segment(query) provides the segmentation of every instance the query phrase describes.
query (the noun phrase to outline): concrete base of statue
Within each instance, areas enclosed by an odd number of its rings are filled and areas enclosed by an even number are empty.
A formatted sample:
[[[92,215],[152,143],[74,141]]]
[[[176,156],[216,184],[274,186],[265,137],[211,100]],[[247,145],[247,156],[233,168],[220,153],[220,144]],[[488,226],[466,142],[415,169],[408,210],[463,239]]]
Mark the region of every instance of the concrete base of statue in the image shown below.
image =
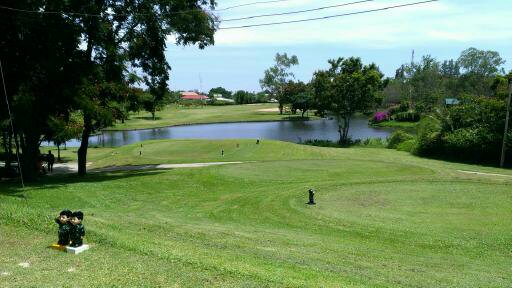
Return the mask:
[[[66,252],[69,253],[74,254],[78,254],[87,250],[90,248],[89,245],[85,244],[82,245],[78,247],[76,247],[66,246]]]

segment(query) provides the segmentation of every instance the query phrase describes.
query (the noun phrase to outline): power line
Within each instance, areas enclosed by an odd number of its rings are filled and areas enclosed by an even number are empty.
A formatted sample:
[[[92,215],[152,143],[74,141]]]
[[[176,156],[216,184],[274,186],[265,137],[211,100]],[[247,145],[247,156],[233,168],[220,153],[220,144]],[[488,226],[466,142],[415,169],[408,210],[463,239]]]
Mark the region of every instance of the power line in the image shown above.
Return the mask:
[[[382,8],[361,11],[341,14],[320,17],[303,19],[297,20],[286,21],[265,23],[258,24],[244,25],[238,26],[220,27],[219,30],[223,30],[238,29],[255,27],[268,26],[296,23],[303,22],[307,22],[319,20],[349,16],[354,15],[363,14],[381,11],[399,8],[418,5],[423,4],[440,1],[441,0],[429,0],[427,1],[423,1],[405,4],[399,5],[390,6]]]
[[[261,1],[249,3],[236,5],[220,9],[215,10],[218,11],[223,11],[236,8],[242,7],[255,5],[272,3],[281,2],[286,2],[291,0],[273,0],[271,1]]]
[[[366,0],[362,1],[358,1],[340,4],[326,6],[315,8],[303,10],[293,11],[289,12],[275,13],[259,15],[244,17],[228,19],[222,20],[222,22],[226,22],[244,20],[258,18],[264,17],[279,16],[295,14],[310,12],[333,8],[347,6],[358,4],[376,1],[374,0]]]
[[[50,11],[30,10],[10,7],[4,6],[0,6],[0,10],[1,9],[7,10],[15,12],[35,14],[44,14],[59,15],[63,14],[72,16],[93,17],[102,17],[106,15],[117,16],[142,16],[155,15],[150,13],[135,13],[131,14],[121,13],[111,13],[99,14],[83,13],[77,12],[55,11]],[[207,9],[204,10],[200,9],[193,9],[189,10],[180,11],[172,12],[161,13],[163,14],[170,15],[183,14],[193,12],[203,11],[208,12],[215,12],[215,10],[211,10]]]
[[[59,15],[63,14],[70,15],[88,17],[100,17],[105,16],[101,14],[83,13],[77,12],[55,11],[51,11],[31,10],[11,7],[5,6],[0,5],[0,9],[7,10],[15,12],[27,13],[44,14],[50,14]],[[169,15],[182,14],[201,11],[208,12],[217,12],[229,10],[241,7],[270,3],[283,2],[290,1],[292,0],[273,0],[271,1],[261,1],[231,6],[225,8],[217,9],[204,9],[206,10],[194,9],[181,11],[162,13]],[[154,14],[144,13],[123,14],[121,13],[106,13],[107,15],[118,16],[133,16],[131,15],[139,16],[143,16],[152,15]]]

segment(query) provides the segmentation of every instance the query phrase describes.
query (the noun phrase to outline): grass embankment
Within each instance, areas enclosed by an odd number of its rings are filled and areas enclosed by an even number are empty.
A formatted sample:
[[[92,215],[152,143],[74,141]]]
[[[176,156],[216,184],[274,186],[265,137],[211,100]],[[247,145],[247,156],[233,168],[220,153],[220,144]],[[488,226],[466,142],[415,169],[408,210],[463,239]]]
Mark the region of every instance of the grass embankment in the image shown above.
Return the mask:
[[[257,121],[275,121],[301,119],[300,114],[295,115],[289,114],[279,115],[277,108],[277,104],[270,103],[270,104],[234,105],[218,106],[203,106],[181,107],[174,105],[168,106],[163,110],[156,113],[157,119],[153,120],[150,113],[142,112],[138,114],[132,114],[129,120],[124,123],[118,123],[114,126],[105,130],[124,130],[141,129],[181,125],[205,123]]]
[[[248,160],[259,162],[215,167],[136,172],[95,173],[83,178],[68,175],[47,178],[26,188],[27,199],[20,198],[22,191],[11,184],[0,184],[0,282],[2,287],[49,287],[174,286],[261,287],[265,286],[342,287],[510,287],[512,283],[511,260],[512,218],[512,177],[464,174],[456,170],[473,170],[512,175],[512,171],[416,158],[406,153],[383,149],[331,149],[268,141],[257,145],[252,141],[151,141],[143,144],[143,156],[138,156],[140,144],[110,149],[92,149],[90,158],[94,165],[144,164]],[[62,208],[79,209],[85,212],[86,241],[92,245],[91,250],[79,255],[71,255],[45,248],[56,239],[57,225],[51,221]],[[318,206],[305,206],[308,187],[316,187]],[[17,265],[24,262],[29,263],[28,269]],[[220,149],[225,149],[225,157],[220,156]]]

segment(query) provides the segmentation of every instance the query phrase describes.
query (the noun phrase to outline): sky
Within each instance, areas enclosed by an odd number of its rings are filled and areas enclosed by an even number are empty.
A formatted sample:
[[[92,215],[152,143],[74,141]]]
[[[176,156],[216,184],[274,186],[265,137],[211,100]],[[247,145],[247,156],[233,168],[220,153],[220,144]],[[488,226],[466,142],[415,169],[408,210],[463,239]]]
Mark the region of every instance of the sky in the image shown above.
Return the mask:
[[[414,59],[419,60],[424,55],[431,55],[438,60],[457,59],[461,52],[469,47],[498,51],[506,63],[504,67],[507,71],[512,69],[512,22],[511,18],[512,0],[443,0],[435,2],[364,14],[308,22],[239,29],[222,29],[216,32],[214,45],[202,50],[194,46],[176,46],[173,36],[168,36],[167,59],[172,68],[169,85],[172,90],[196,90],[205,91],[220,86],[232,90],[260,91],[259,79],[263,77],[264,70],[272,66],[276,52],[297,55],[300,64],[292,69],[298,80],[309,81],[316,70],[328,68],[327,59],[342,57],[360,56],[364,63],[375,62],[385,75],[391,77],[400,65],[411,61],[412,50],[416,51]],[[235,5],[258,2],[263,0],[218,0],[217,13],[222,28],[244,25],[311,18],[355,12],[417,2],[422,0],[376,0],[358,4],[292,15],[256,18],[247,20],[225,21],[235,18],[272,13],[295,11],[351,2],[356,0],[287,0],[275,3],[268,3],[223,10],[221,9]]]

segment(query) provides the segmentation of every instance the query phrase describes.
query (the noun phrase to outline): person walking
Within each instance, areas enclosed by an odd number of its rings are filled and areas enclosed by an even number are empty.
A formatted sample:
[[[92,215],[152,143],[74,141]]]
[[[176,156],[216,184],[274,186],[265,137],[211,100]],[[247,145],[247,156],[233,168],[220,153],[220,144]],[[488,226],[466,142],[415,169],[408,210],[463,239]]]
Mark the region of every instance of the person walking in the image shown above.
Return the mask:
[[[47,156],[47,158],[48,172],[53,173],[53,166],[55,161],[55,157],[54,156],[51,152],[51,150],[49,150]]]

